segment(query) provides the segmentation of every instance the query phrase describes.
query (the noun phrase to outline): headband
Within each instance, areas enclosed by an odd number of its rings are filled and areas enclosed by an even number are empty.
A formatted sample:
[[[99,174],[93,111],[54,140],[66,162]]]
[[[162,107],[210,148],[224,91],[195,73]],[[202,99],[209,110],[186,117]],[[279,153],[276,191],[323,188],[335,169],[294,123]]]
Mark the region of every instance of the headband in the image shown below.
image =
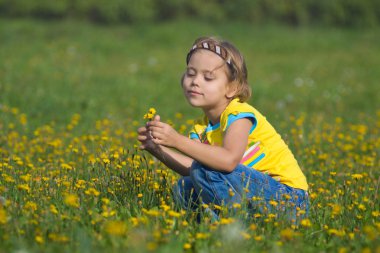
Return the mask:
[[[205,49],[213,52],[220,56],[223,60],[225,60],[227,64],[231,65],[231,60],[228,56],[227,50],[223,47],[214,43],[214,42],[209,41],[207,42],[200,42],[196,44],[193,45],[193,46],[187,55],[186,62],[188,64],[191,57],[191,56],[195,50],[200,49]]]

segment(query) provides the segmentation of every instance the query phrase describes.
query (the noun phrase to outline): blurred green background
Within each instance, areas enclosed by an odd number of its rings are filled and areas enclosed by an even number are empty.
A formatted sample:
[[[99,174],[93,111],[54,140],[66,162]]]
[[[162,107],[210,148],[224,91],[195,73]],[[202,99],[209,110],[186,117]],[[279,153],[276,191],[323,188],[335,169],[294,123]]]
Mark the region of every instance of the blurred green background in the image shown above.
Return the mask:
[[[138,0],[88,0],[84,1],[74,0],[62,0],[58,1],[42,0],[0,0],[0,14],[10,17],[30,16],[45,19],[59,19],[71,17],[89,20],[99,23],[132,23],[175,20],[182,18],[196,18],[204,21],[213,22],[228,20],[233,20],[258,23],[279,22],[294,25],[317,24],[345,26],[373,26],[380,23],[380,2],[376,0],[304,0],[300,1],[294,0],[237,0],[233,1],[221,0]]]
[[[186,1],[145,0],[141,1],[103,1],[99,0],[81,1],[68,0],[56,1],[39,0],[35,1],[18,0],[14,1],[0,0],[0,106],[4,105],[18,108],[27,115],[30,127],[52,122],[67,123],[75,112],[83,117],[83,131],[98,119],[107,118],[117,120],[140,119],[149,107],[155,107],[164,118],[172,118],[179,112],[190,118],[201,114],[188,105],[182,95],[179,80],[185,68],[185,57],[194,40],[202,35],[215,35],[231,41],[238,47],[246,58],[253,95],[250,102],[266,115],[275,123],[304,114],[330,121],[339,116],[348,121],[359,122],[364,118],[360,115],[374,115],[379,108],[380,50],[379,14],[380,10],[379,0],[351,1],[249,1],[245,0],[231,1],[213,0],[204,3],[198,0]]]

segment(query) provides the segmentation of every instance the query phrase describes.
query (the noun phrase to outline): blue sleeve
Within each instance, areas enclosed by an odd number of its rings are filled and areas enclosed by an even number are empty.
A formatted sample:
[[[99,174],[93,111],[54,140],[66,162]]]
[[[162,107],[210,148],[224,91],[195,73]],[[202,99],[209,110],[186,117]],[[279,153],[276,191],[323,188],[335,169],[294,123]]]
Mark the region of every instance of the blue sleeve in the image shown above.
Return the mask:
[[[255,115],[253,113],[243,112],[236,115],[232,114],[228,115],[228,119],[226,129],[227,130],[230,125],[234,122],[239,119],[246,118],[250,119],[251,120],[253,124],[250,131],[250,135],[253,132],[257,125],[257,121]]]
[[[190,132],[189,136],[191,140],[192,139],[198,139],[199,141],[199,136],[195,133],[194,132]]]

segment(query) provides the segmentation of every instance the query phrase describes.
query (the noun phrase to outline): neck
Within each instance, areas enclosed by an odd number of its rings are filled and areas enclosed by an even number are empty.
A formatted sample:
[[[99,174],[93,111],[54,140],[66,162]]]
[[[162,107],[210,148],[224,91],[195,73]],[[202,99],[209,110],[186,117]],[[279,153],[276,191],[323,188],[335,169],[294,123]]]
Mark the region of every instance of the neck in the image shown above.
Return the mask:
[[[228,105],[230,101],[226,101],[226,103],[221,104],[216,107],[210,108],[204,108],[203,110],[205,114],[211,123],[214,125],[220,122],[220,117],[223,112]]]

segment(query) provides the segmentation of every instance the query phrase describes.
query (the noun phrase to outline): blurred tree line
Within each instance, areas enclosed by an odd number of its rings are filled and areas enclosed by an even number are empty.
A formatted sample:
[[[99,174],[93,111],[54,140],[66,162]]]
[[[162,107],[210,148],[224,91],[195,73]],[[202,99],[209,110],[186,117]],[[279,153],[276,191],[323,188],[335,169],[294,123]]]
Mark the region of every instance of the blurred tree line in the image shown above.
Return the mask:
[[[0,16],[5,17],[35,17],[45,19],[77,18],[84,19],[99,23],[128,23],[151,22],[174,20],[185,17],[200,19],[212,22],[216,22],[224,20],[235,20],[261,24],[269,22],[274,23],[283,23],[291,25],[330,25],[350,27],[357,26],[374,26],[380,24],[380,0],[374,0],[81,0],[0,0]]]

